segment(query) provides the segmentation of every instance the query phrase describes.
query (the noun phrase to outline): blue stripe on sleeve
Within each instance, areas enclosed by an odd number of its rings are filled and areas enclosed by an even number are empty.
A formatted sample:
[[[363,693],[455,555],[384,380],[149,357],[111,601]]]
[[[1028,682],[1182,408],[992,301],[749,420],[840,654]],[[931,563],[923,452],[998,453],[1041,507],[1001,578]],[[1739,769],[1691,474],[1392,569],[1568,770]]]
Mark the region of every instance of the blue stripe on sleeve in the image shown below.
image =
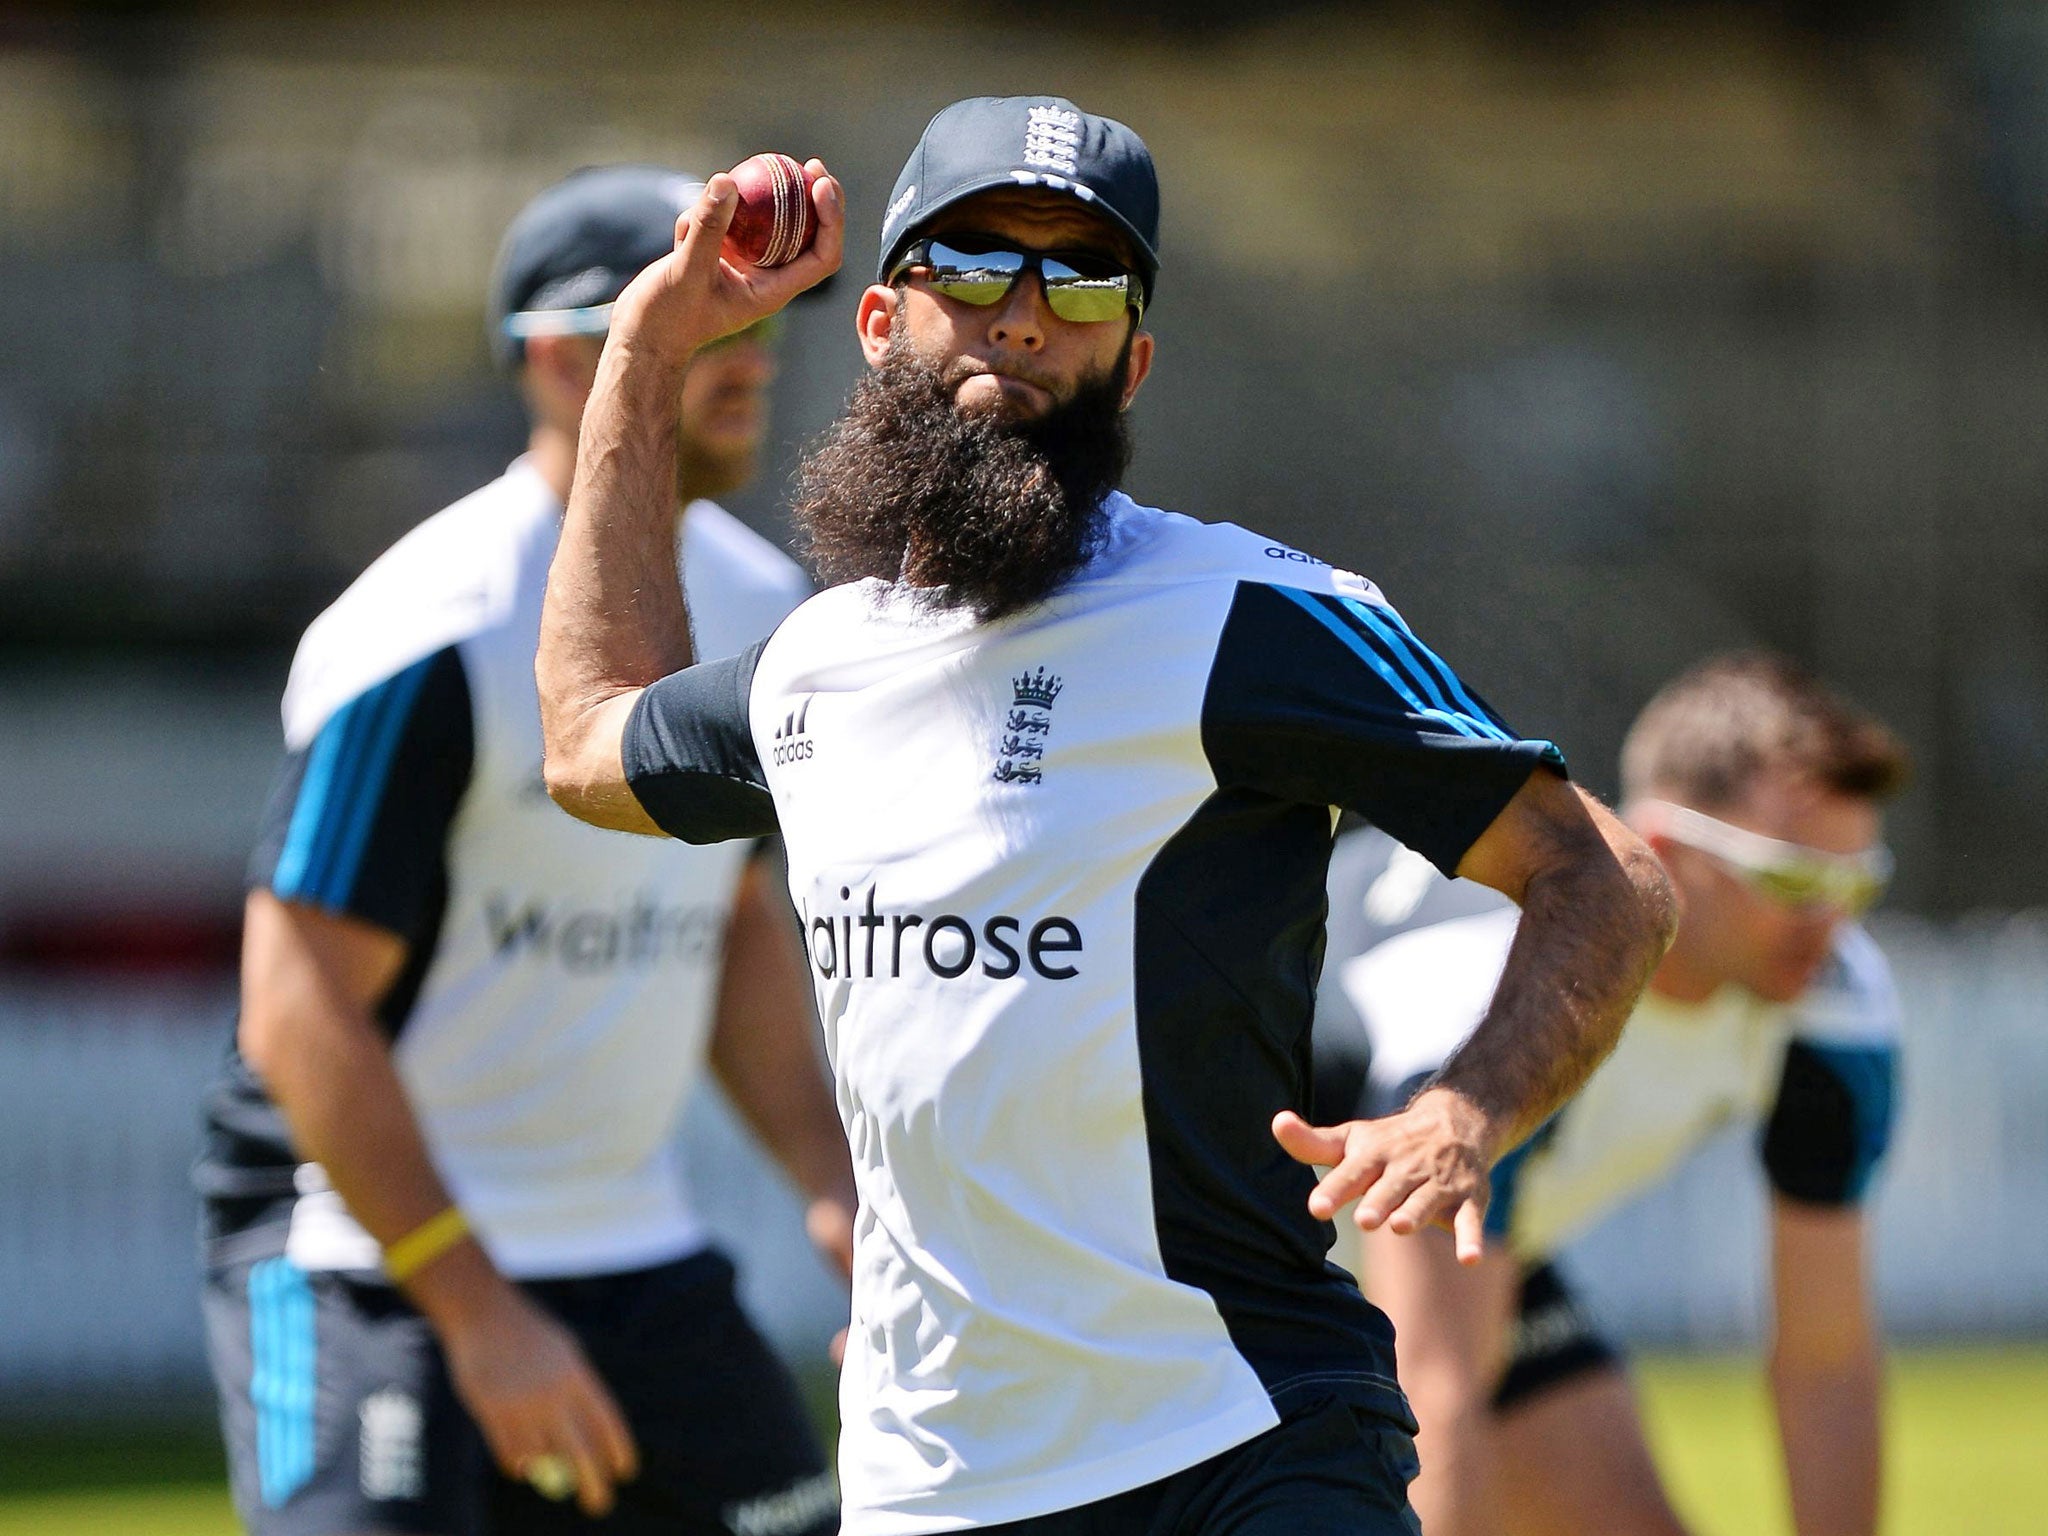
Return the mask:
[[[1503,741],[1515,739],[1472,702],[1461,686],[1452,688],[1462,702],[1454,703],[1441,688],[1437,676],[1421,658],[1435,659],[1419,641],[1402,629],[1387,622],[1383,615],[1366,604],[1340,599],[1341,606],[1369,629],[1384,646],[1404,663],[1404,669],[1420,683],[1438,709],[1467,721],[1477,728],[1479,734]],[[1450,672],[1439,661],[1436,666],[1447,677]]]
[[[304,894],[308,885],[308,872],[320,837],[336,771],[347,746],[348,724],[354,709],[354,701],[323,727],[312,747],[279,859],[271,883],[278,896],[290,899]]]
[[[429,657],[361,694],[331,716],[315,740],[271,886],[281,899],[305,899],[334,908],[345,905],[353,888],[403,729],[433,657]]]
[[[405,725],[432,657],[392,679],[381,691],[385,694],[369,734],[357,789],[350,806],[345,835],[340,839],[322,885],[332,903],[344,902],[352,890]]]
[[[1395,610],[1382,608],[1373,610],[1376,619],[1400,633],[1425,667],[1432,669],[1463,711],[1475,720],[1492,726],[1504,740],[1518,739],[1505,723],[1470,692],[1454,669],[1421,640]],[[1362,609],[1364,605],[1345,599],[1347,608]]]
[[[335,906],[346,904],[348,892],[345,886],[337,890],[332,875],[337,845],[345,838],[350,819],[360,811],[365,787],[362,765],[389,705],[391,680],[387,680],[350,703],[347,709],[348,720],[342,723],[344,745],[326,787],[328,799],[320,818],[319,833],[308,865],[307,894],[314,899]]]
[[[1450,701],[1444,697],[1433,678],[1383,624],[1376,623],[1369,607],[1361,603],[1325,598],[1323,605],[1351,623],[1366,643],[1385,657],[1391,665],[1397,668],[1415,694],[1427,697],[1430,707],[1446,713],[1454,713]]]
[[[373,772],[377,743],[386,730],[405,675],[400,674],[364,694],[350,706],[351,717],[346,727],[346,744],[329,787],[331,803],[322,818],[321,831],[309,869],[309,895],[329,906],[345,906],[349,895],[349,881],[337,878],[337,855],[350,842],[352,826],[365,815],[373,817],[383,788],[383,772]]]
[[[1412,685],[1398,673],[1394,666],[1349,625],[1314,600],[1310,594],[1291,587],[1273,587],[1275,591],[1294,603],[1332,633],[1349,649],[1363,660],[1407,705],[1411,713],[1443,724],[1456,734],[1477,738],[1481,732],[1457,716],[1427,705]]]

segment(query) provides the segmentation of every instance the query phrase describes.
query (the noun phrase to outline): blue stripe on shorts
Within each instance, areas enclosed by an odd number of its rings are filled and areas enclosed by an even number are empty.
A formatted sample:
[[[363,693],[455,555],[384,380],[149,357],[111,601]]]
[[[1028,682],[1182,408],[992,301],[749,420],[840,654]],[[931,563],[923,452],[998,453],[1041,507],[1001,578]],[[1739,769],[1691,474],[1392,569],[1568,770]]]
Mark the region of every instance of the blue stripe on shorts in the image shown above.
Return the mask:
[[[315,1454],[316,1343],[314,1298],[306,1274],[288,1259],[280,1257],[254,1264],[249,1277],[252,1358],[251,1397],[256,1412],[256,1439],[260,1494],[266,1507],[278,1508],[313,1477]]]

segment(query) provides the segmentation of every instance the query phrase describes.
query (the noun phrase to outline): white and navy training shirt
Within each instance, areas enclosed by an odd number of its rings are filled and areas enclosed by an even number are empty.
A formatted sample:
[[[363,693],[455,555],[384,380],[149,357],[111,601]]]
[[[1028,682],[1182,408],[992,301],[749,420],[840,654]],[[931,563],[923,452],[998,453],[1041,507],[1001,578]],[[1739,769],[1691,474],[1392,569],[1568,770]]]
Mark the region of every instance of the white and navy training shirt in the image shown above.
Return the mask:
[[[1488,1225],[1525,1261],[1533,1264],[1665,1175],[1721,1126],[1737,1119],[1759,1123],[1761,1159],[1773,1188],[1792,1199],[1818,1205],[1849,1206],[1862,1200],[1891,1137],[1900,1011],[1886,959],[1864,929],[1845,924],[1826,969],[1797,1003],[1772,1004],[1730,985],[1697,1005],[1644,994],[1610,1056],[1573,1100],[1495,1169]],[[1357,910],[1368,938],[1330,958],[1334,986],[1364,1029],[1371,1049],[1367,1112],[1397,1109],[1475,1028],[1492,997],[1519,920],[1516,910],[1491,891],[1416,868],[1420,861],[1370,829],[1346,837],[1330,883],[1332,912]]]
[[[1045,604],[989,625],[873,580],[814,596],[760,648],[659,681],[638,702],[623,743],[629,782],[658,825],[692,842],[782,832],[859,1186],[853,1325],[842,1380],[844,1522],[851,1536],[940,1531],[1015,1520],[1100,1499],[1200,1462],[1275,1425],[1277,1398],[1332,1393],[1408,1423],[1386,1321],[1325,1258],[1333,1233],[1305,1210],[1315,1174],[1286,1157],[1268,1130],[1273,1114],[1306,1105],[1310,1019],[1324,945],[1324,880],[1337,806],[1360,810],[1452,869],[1537,766],[1562,767],[1550,743],[1519,739],[1412,633],[1369,583],[1236,527],[1206,525],[1112,496],[1103,550]]]
[[[544,791],[534,663],[545,577],[559,536],[561,505],[524,459],[499,479],[421,524],[381,557],[305,632],[283,700],[285,758],[265,815],[249,878],[281,897],[370,921],[407,940],[410,960],[377,1011],[437,1167],[500,1267],[520,1278],[619,1272],[679,1257],[704,1243],[672,1159],[676,1119],[702,1068],[721,974],[724,930],[747,847],[693,848],[594,829],[561,814]],[[219,1241],[239,1251],[276,1250],[288,1212],[287,1253],[305,1268],[375,1270],[381,1255],[312,1166],[300,1168],[280,1116],[238,1056],[211,1100],[209,1143],[199,1174]],[[715,505],[690,506],[679,536],[699,653],[728,655],[769,632],[810,590],[798,566]]]

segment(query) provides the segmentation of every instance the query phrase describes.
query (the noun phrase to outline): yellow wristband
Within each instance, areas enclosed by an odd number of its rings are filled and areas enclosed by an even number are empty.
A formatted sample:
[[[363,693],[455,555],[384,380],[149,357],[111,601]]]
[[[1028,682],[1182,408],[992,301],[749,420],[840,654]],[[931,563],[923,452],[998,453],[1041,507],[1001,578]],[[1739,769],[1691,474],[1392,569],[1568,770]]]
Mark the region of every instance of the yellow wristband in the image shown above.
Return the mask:
[[[465,1213],[458,1206],[450,1205],[393,1243],[384,1252],[384,1269],[394,1283],[403,1283],[450,1250],[469,1235],[471,1229]]]

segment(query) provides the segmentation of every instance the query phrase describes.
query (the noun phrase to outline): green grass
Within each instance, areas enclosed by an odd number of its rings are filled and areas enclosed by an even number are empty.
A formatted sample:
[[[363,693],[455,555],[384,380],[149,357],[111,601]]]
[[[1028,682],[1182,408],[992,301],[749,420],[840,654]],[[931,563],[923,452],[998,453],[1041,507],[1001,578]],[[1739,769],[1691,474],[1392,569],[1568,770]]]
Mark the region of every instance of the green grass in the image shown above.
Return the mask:
[[[25,1430],[0,1426],[0,1536],[235,1536],[239,1529],[226,1493],[224,1464],[215,1428],[203,1420],[192,1424],[101,1425],[86,1429]]]
[[[1886,1536],[2009,1536],[2048,1527],[2048,1348],[1898,1352],[1891,1363],[1885,1501]],[[1679,1509],[1699,1536],[1792,1536],[1769,1403],[1760,1364],[1747,1359],[1666,1359],[1646,1363],[1638,1375],[1654,1447]]]
[[[2048,1347],[1900,1352],[1891,1364],[1886,1536],[2004,1536],[2043,1529],[2048,1505]],[[237,1529],[225,1494],[219,1449],[209,1427],[23,1433],[0,1428],[0,1536],[235,1536]],[[1652,1437],[1677,1502],[1699,1536],[1791,1536],[1767,1399],[1757,1362],[1733,1357],[1664,1358],[1645,1361],[1638,1374]]]
[[[179,1484],[150,1489],[134,1488],[101,1493],[85,1492],[36,1496],[0,1503],[0,1536],[237,1536],[240,1531],[224,1489],[211,1485]]]

